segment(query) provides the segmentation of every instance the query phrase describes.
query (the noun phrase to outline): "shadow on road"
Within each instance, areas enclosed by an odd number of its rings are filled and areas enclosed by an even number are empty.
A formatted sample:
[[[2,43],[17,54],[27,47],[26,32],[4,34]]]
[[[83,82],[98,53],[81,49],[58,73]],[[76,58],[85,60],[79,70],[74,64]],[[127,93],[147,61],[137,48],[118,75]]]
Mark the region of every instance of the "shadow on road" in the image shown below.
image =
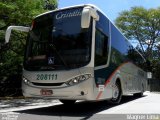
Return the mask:
[[[102,101],[100,102],[78,102],[75,104],[71,106],[69,106],[61,104],[62,105],[57,105],[50,107],[40,108],[36,109],[28,110],[19,111],[19,113],[23,113],[30,114],[39,115],[56,116],[60,116],[77,117],[82,117],[84,118],[80,120],[85,120],[91,117],[95,114],[102,111],[112,108],[116,106],[119,106],[117,105],[112,105],[110,104],[106,101]],[[135,101],[133,100],[139,99],[138,97],[128,96],[124,96],[122,99],[122,100],[120,105],[124,104],[128,102]]]

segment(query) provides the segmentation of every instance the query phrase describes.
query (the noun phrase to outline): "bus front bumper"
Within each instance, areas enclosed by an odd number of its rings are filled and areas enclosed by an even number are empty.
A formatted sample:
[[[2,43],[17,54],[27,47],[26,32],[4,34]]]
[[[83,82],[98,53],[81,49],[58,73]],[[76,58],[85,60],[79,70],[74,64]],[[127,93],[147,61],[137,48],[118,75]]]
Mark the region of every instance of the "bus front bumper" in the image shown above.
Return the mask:
[[[89,79],[87,80],[82,82],[78,84],[71,86],[57,88],[53,88],[43,87],[45,86],[41,87],[37,86],[38,87],[26,85],[23,81],[22,83],[22,91],[24,96],[27,97],[32,97],[45,98],[43,97],[49,98],[60,99],[77,100],[95,100],[95,98],[93,94],[93,79]]]

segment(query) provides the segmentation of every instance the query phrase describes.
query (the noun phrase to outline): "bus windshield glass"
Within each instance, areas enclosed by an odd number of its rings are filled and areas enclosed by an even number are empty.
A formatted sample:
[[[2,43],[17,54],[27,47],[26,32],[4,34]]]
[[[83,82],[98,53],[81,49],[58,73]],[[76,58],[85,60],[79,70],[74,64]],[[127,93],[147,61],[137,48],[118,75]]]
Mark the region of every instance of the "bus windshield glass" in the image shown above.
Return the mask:
[[[73,9],[68,9],[66,10],[48,13],[38,17],[34,20],[32,25],[32,29],[29,33],[26,45],[26,50],[24,64],[24,68],[27,70],[48,70],[67,69],[71,69],[81,67],[86,65],[90,62],[91,56],[91,37],[92,29],[90,24],[90,27],[86,29],[82,29],[81,26],[81,16],[83,8],[71,8]]]

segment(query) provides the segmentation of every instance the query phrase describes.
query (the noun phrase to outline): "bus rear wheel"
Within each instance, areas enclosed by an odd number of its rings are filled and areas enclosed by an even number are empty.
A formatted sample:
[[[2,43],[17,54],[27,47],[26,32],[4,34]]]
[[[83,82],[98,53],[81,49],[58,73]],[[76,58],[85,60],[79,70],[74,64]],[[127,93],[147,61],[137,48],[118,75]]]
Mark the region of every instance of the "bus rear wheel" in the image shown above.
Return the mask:
[[[135,98],[136,97],[143,97],[144,89],[144,85],[142,83],[142,88],[141,92],[133,94]]]
[[[143,92],[139,92],[141,93],[136,93],[135,92],[134,97],[143,97]]]
[[[117,81],[114,87],[113,92],[113,96],[111,100],[108,101],[112,104],[119,104],[121,100],[122,96],[121,85],[119,81]]]
[[[65,105],[71,105],[75,103],[77,101],[75,100],[64,100],[60,99],[62,100],[58,100]]]

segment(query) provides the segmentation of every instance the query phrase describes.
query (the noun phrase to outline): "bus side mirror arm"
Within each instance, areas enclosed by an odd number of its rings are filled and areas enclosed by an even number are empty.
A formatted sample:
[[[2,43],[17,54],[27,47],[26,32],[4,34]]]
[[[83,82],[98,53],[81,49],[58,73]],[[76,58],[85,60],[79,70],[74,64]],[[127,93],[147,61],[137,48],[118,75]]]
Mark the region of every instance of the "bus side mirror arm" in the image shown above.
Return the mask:
[[[93,20],[94,18],[97,22],[99,20],[99,16],[95,9],[94,9],[90,7],[84,7],[82,12],[81,21],[81,28],[89,28],[90,22],[91,17],[93,17]]]
[[[11,33],[12,30],[16,30],[25,32],[29,32],[30,28],[31,27],[18,26],[9,26],[6,31],[5,38],[5,43],[6,45],[9,41]]]

